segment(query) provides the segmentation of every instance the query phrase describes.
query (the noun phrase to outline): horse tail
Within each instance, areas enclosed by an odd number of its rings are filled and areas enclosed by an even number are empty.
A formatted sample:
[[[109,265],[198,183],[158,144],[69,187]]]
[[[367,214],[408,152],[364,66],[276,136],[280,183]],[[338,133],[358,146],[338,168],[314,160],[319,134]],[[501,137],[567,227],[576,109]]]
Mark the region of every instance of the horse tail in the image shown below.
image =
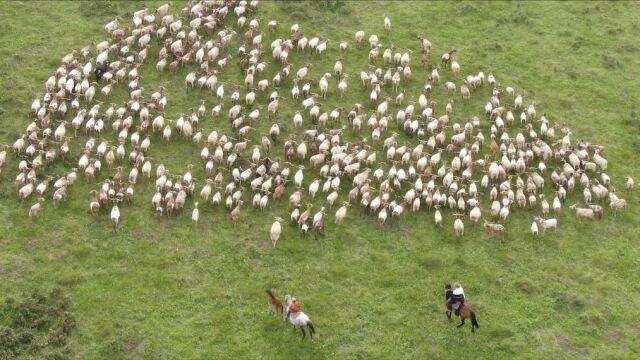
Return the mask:
[[[472,326],[474,326],[478,328],[480,327],[477,321],[476,316],[474,311],[471,311],[470,313],[470,317],[472,324]]]
[[[315,329],[311,321],[308,321],[307,324],[306,324],[309,329],[311,333],[315,333]]]

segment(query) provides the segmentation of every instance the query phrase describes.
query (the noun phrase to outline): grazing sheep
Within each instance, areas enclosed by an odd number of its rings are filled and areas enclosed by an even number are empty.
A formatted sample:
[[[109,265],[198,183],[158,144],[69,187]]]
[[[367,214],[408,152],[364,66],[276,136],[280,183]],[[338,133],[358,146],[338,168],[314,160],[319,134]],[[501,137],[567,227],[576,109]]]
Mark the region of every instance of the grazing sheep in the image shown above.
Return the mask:
[[[369,67],[358,71],[374,112],[365,114],[363,105],[355,104],[343,125],[341,117],[348,107],[331,102],[331,108],[317,102],[317,97],[327,98],[331,73],[326,73],[318,80],[309,80],[311,64],[301,65],[292,80],[291,96],[297,101],[302,92],[302,109],[293,109],[293,130],[279,121],[280,91],[294,65],[289,62],[308,46],[318,54],[327,53],[330,40],[315,36],[305,37],[296,23],[288,37],[272,41],[270,54],[262,48],[267,35],[259,33],[259,19],[254,17],[258,0],[189,2],[178,15],[169,14],[171,3],[162,5],[154,12],[147,9],[136,11],[129,27],[118,17],[104,26],[109,39],[80,50],[81,59],[70,53],[63,57],[57,70],[45,81],[45,93],[33,101],[28,116],[34,118],[12,146],[18,160],[15,186],[21,201],[32,195],[43,196],[49,187],[48,171],[56,170],[59,159],[78,158],[78,167],[89,181],[101,175],[101,160],[111,167],[130,160],[128,178],[122,167],[91,194],[90,213],[97,216],[102,208],[112,202],[111,217],[115,232],[120,222],[119,202],[132,197],[139,170],[147,180],[151,175],[149,127],[168,143],[174,130],[199,145],[203,135],[200,124],[206,117],[205,101],[174,122],[166,119],[167,98],[162,88],[146,97],[139,66],[157,49],[156,71],[177,74],[184,68],[186,92],[203,90],[219,99],[210,114],[216,119],[230,99],[229,120],[234,138],[217,129],[211,132],[199,153],[207,178],[217,172],[214,180],[207,179],[199,195],[207,203],[213,189],[225,187],[226,204],[234,223],[240,220],[243,186],[250,182],[255,208],[266,209],[270,197],[277,202],[292,184],[289,175],[293,164],[280,161],[271,148],[284,134],[291,137],[284,144],[285,160],[301,164],[293,177],[294,192],[288,202],[295,209],[291,216],[304,236],[311,227],[317,238],[325,221],[324,207],[310,221],[310,207],[300,215],[304,176],[319,168],[319,176],[308,185],[311,201],[322,189],[331,208],[339,199],[341,181],[353,180],[348,200],[359,201],[363,210],[377,215],[381,227],[390,215],[395,220],[410,208],[415,212],[435,206],[435,225],[443,226],[442,205],[468,213],[473,225],[481,219],[480,195],[474,182],[478,175],[491,203],[492,222],[500,218],[502,224],[484,222],[488,234],[503,234],[512,203],[532,209],[540,202],[543,218],[549,214],[543,175],[549,172],[556,193],[552,209],[558,214],[568,194],[582,184],[585,210],[572,206],[578,218],[602,217],[603,203],[607,197],[613,213],[626,208],[626,201],[616,196],[612,180],[605,172],[608,164],[602,147],[582,140],[572,143],[569,127],[551,123],[545,114],[538,118],[534,100],[510,86],[499,89],[495,75],[488,74],[489,89],[478,91],[485,83],[484,72],[465,76],[456,86],[461,70],[455,48],[441,55],[442,63],[432,67],[420,94],[399,87],[412,80],[411,50],[383,47],[377,34],[369,34]],[[156,191],[151,201],[158,216],[182,210],[197,188],[190,170],[180,176],[173,176],[160,164],[156,171]],[[453,111],[453,99],[441,107],[434,101],[443,89],[452,97],[458,87],[466,105],[472,94],[485,93],[488,98],[481,102],[489,122],[485,127],[478,116],[468,120]],[[260,115],[266,104],[271,125],[268,135],[260,133],[265,159],[256,145],[250,157],[244,156],[254,131],[259,131]],[[76,169],[53,183],[54,206],[65,199],[77,175]],[[70,125],[75,134],[84,127],[86,137],[99,136],[99,146],[91,137],[77,155],[72,152],[65,125]],[[242,84],[221,83],[219,74],[237,57],[244,79]],[[128,91],[127,102],[121,106],[113,104],[105,111],[94,97],[116,93],[119,85]],[[332,70],[339,80],[337,88],[341,100],[348,90],[343,58],[337,58]],[[533,237],[551,227],[557,230],[557,219],[534,218],[531,228]],[[432,43],[419,34],[423,69],[430,63]],[[404,109],[391,109],[389,92],[395,93],[395,106],[415,97],[421,112],[414,115],[415,103],[411,103]],[[373,179],[368,178],[380,147],[386,152],[388,162],[373,171]],[[464,236],[464,214],[457,214],[453,224],[456,237]],[[110,124],[119,144],[102,140],[105,123]],[[277,218],[270,231],[274,247],[281,233],[281,218]],[[302,138],[294,132],[303,127],[306,110],[313,128],[306,130]],[[224,26],[229,9],[235,14],[238,29]],[[336,211],[335,225],[346,217],[349,201]],[[523,128],[512,138],[516,108]],[[491,137],[490,153],[484,154],[483,144],[487,129]],[[42,199],[30,208],[29,217],[35,217],[42,207]],[[407,134],[404,138],[389,133],[394,123]],[[359,48],[366,37],[362,29],[353,36]],[[0,168],[7,164],[7,145],[0,152]],[[384,32],[390,34],[391,19],[384,13]],[[222,203],[221,189],[211,199],[215,207]],[[191,218],[196,225],[200,215],[195,201]],[[273,19],[267,25],[270,37],[279,24]],[[240,86],[246,86],[245,105],[240,104]],[[436,86],[449,65],[452,75]],[[340,42],[340,54],[346,54],[349,42]],[[365,121],[371,137],[359,135]],[[634,189],[633,179],[626,178],[626,190]],[[65,120],[68,108],[74,113],[68,124]],[[261,73],[275,74],[270,83]],[[374,66],[381,54],[385,65]],[[350,127],[352,133],[345,140],[343,132]],[[555,131],[563,133],[560,141],[555,140]],[[236,88],[229,94],[224,91],[229,85]],[[268,99],[261,93],[273,88]],[[237,53],[230,49],[238,39]],[[421,144],[408,143],[415,136]],[[225,162],[230,175],[223,174]],[[311,92],[317,83],[319,94]],[[271,54],[275,64],[266,61]]]
[[[623,199],[619,198],[612,201],[611,201],[609,205],[610,207],[614,212],[614,214],[615,214],[626,207],[627,204],[625,199]]]
[[[494,223],[489,223],[485,221],[484,226],[488,234],[493,236],[494,235],[503,234],[506,232],[506,228],[503,225]]]

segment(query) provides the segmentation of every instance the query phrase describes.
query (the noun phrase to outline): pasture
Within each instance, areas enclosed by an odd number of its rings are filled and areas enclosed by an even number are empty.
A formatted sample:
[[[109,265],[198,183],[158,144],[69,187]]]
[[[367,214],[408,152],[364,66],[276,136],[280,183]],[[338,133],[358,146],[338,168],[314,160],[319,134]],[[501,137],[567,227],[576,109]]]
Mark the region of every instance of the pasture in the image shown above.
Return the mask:
[[[201,204],[199,224],[191,222],[191,210],[206,177],[200,158],[201,147],[175,133],[167,145],[160,134],[152,135],[149,153],[155,166],[161,162],[175,175],[185,173],[189,163],[198,187],[182,213],[157,218],[150,200],[155,192],[152,180],[140,179],[132,203],[120,206],[122,221],[117,231],[112,231],[108,207],[95,218],[88,213],[89,193],[114,172],[105,166],[92,182],[80,175],[65,201],[54,209],[49,191],[40,216],[31,220],[27,215],[35,197],[21,202],[13,184],[21,158],[8,151],[7,164],[0,170],[0,314],[0,355],[8,358],[147,359],[244,358],[287,359],[553,358],[625,359],[638,357],[640,331],[638,290],[640,248],[634,235],[640,225],[637,190],[626,192],[623,178],[640,179],[640,89],[638,85],[640,64],[640,4],[636,2],[347,2],[337,8],[307,2],[261,1],[257,10],[268,66],[261,77],[271,79],[281,66],[271,59],[269,44],[277,37],[288,38],[290,25],[298,23],[307,37],[316,35],[331,41],[325,55],[291,52],[292,76],[299,67],[311,62],[309,78],[317,81],[341,57],[350,82],[344,97],[337,97],[337,78],[332,76],[327,100],[318,99],[326,110],[362,102],[370,114],[369,91],[362,88],[358,75],[369,63],[367,37],[376,32],[383,48],[411,49],[412,80],[400,86],[406,90],[405,104],[416,100],[430,72],[420,67],[419,33],[433,42],[432,64],[439,64],[441,54],[455,47],[462,74],[493,73],[501,86],[513,86],[552,121],[571,127],[574,143],[581,139],[604,146],[612,184],[629,205],[614,217],[607,202],[602,220],[577,220],[567,206],[583,201],[581,185],[564,202],[557,231],[533,239],[528,229],[538,210],[514,209],[506,223],[506,236],[488,236],[482,225],[465,221],[465,236],[456,239],[453,230],[453,210],[443,209],[443,228],[435,227],[433,210],[410,211],[380,227],[375,214],[361,213],[359,203],[354,201],[341,225],[333,224],[334,214],[351,189],[351,178],[344,179],[339,200],[328,212],[324,233],[316,242],[311,234],[303,238],[289,220],[288,198],[295,188],[288,185],[283,200],[271,201],[265,210],[253,209],[249,187],[245,191],[241,221],[233,225],[227,208]],[[0,2],[0,144],[12,144],[34,118],[28,111],[64,55],[107,38],[103,26],[118,15],[130,26],[133,11],[160,6],[164,2],[44,2]],[[168,98],[165,118],[173,120],[206,102],[207,114],[200,122],[206,136],[213,129],[232,135],[227,118],[229,98],[219,118],[209,115],[218,99],[203,89],[185,90],[184,79],[197,66],[187,64],[171,75],[155,71],[159,44],[152,39],[150,55],[140,71],[146,97],[162,85]],[[35,291],[46,294],[59,288],[68,304],[55,291],[51,301],[76,319],[65,340],[54,343],[48,335],[20,344],[7,330],[17,312],[6,299],[23,300]],[[461,84],[463,78],[444,68],[433,98],[441,111],[449,99],[454,99],[452,122],[465,122],[475,115],[481,116],[487,141],[490,121],[481,111],[491,93],[488,84],[473,93],[468,102],[441,89],[447,79]],[[317,332],[313,342],[299,340],[301,334],[268,310],[265,289],[272,288],[280,298],[293,293],[314,322]],[[461,281],[482,327],[473,334],[446,319],[442,284]],[[283,99],[277,119],[283,131],[270,156],[284,161],[283,141],[303,130],[293,128],[291,118],[301,104],[290,99],[291,78],[279,86]],[[229,49],[235,55],[219,77],[229,95],[244,79],[235,52],[241,41],[236,38]],[[46,172],[58,176],[76,166],[87,137],[81,131],[67,159],[54,162]],[[271,88],[257,97],[263,113],[251,137],[250,150],[271,127],[266,106]],[[107,100],[97,93],[103,107],[128,101],[127,85],[116,87]],[[274,215],[284,218],[282,235],[274,248],[268,236]],[[419,141],[392,125],[400,144],[415,146]],[[352,143],[371,133],[364,125],[360,134],[345,128],[344,137]],[[365,45],[358,49],[352,38],[357,30],[366,30]],[[266,32],[266,23],[275,18],[280,25],[274,33]],[[326,194],[320,193],[314,202],[313,213],[323,206]],[[389,34],[382,29],[385,12],[393,23]],[[337,45],[348,40],[351,48],[342,56]],[[170,11],[177,15],[185,3],[176,0]],[[235,15],[229,14],[224,25],[235,28]],[[318,172],[305,173],[305,189]],[[108,125],[102,138],[115,140]],[[305,115],[304,129],[313,127]],[[517,119],[510,132],[518,132]],[[396,97],[389,87],[383,93]],[[378,161],[385,159],[378,147]],[[554,192],[545,190],[550,201]]]

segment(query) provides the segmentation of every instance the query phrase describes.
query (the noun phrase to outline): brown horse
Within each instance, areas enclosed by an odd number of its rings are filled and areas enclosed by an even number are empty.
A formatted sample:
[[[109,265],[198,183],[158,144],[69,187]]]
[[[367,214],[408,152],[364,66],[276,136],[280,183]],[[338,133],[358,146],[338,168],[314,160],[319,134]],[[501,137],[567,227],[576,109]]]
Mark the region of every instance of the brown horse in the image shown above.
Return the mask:
[[[272,290],[267,288],[266,292],[268,295],[269,302],[271,306],[277,314],[285,316],[284,315],[284,306],[282,302],[278,299],[275,296]]]
[[[476,316],[470,305],[465,303],[459,311],[459,315],[461,319],[461,323],[457,327],[459,328],[465,324],[465,319],[470,319],[472,326],[471,332],[475,332],[475,328],[479,328],[479,325],[476,319]],[[450,309],[448,303],[449,298],[451,297],[453,292],[450,284],[445,283],[444,287],[445,291],[445,295],[446,301],[445,300],[446,313],[447,317],[451,320],[452,310],[456,310],[459,305],[454,303]]]

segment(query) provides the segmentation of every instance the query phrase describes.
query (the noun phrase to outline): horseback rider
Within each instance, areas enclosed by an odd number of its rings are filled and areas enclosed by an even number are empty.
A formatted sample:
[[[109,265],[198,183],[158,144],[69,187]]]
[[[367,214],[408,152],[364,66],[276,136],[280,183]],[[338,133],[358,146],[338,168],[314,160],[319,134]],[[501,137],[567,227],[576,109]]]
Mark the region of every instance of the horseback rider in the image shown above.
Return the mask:
[[[292,297],[291,303],[288,307],[287,318],[289,318],[291,313],[297,313],[301,311],[300,309],[300,305],[297,299],[294,297],[293,299]]]
[[[456,283],[451,296],[449,300],[448,305],[451,309],[453,304],[458,303],[460,305],[456,308],[455,313],[456,316],[459,316],[460,309],[464,306],[465,296],[464,291],[460,283]]]

